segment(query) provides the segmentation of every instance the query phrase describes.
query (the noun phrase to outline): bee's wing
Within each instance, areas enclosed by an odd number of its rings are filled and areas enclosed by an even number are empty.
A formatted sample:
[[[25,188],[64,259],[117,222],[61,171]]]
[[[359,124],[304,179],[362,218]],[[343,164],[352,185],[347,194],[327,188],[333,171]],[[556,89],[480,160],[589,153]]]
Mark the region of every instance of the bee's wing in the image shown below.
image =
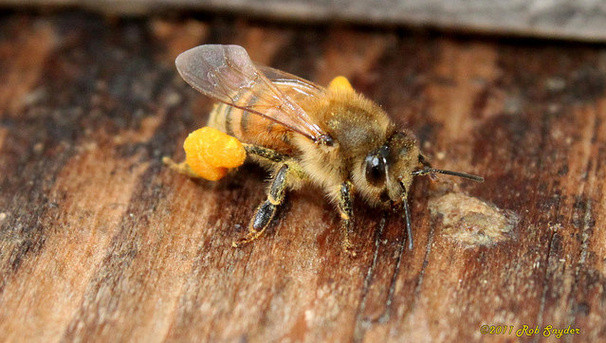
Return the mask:
[[[253,64],[244,48],[236,45],[202,45],[186,51],[179,55],[175,61],[177,69],[185,81],[202,93],[234,107],[265,117],[278,123],[315,141],[321,139],[325,134],[306,112],[269,80],[260,69]],[[241,95],[251,92],[257,99],[253,105],[240,101]],[[309,82],[302,83],[298,90],[311,92],[313,87],[309,86]],[[285,74],[278,72],[274,72],[273,76]],[[265,69],[271,72],[276,69]]]
[[[273,83],[279,86],[283,86],[291,89],[301,96],[314,97],[321,97],[326,91],[326,89],[312,82],[286,72],[270,67],[257,65],[258,69],[263,72],[266,77]]]

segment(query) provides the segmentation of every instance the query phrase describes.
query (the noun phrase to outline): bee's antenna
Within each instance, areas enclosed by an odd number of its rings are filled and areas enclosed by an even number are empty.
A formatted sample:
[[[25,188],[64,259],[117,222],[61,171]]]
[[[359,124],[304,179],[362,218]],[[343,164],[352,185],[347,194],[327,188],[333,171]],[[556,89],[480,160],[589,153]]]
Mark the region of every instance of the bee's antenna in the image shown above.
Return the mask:
[[[407,234],[408,239],[409,243],[408,245],[408,249],[411,250],[413,249],[413,240],[411,226],[411,219],[410,210],[407,198],[407,192],[406,188],[402,182],[403,181],[399,181],[399,184],[402,189],[402,200],[404,211],[404,215]]]
[[[403,198],[403,204],[405,217],[406,225],[406,229],[409,242],[408,247],[409,250],[413,250],[413,240],[411,228],[411,220],[410,211],[408,203],[407,198],[405,195]]]
[[[435,173],[450,175],[459,177],[467,179],[478,182],[485,182],[483,177],[471,174],[446,170],[431,168],[425,168],[423,169],[412,171],[412,175],[417,176],[421,175],[425,175]]]

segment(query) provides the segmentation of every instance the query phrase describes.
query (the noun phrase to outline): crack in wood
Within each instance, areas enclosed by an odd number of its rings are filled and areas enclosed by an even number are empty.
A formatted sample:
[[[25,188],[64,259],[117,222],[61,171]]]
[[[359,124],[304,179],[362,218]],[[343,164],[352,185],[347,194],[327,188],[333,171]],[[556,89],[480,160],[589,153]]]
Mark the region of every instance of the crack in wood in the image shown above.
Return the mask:
[[[366,307],[367,296],[375,268],[377,264],[380,246],[380,242],[385,228],[386,222],[387,214],[383,213],[379,226],[375,233],[374,247],[373,258],[367,272],[363,283],[362,294],[362,298],[355,317],[354,342],[358,342],[362,341],[365,333],[370,323],[370,321],[360,318]]]
[[[550,270],[550,261],[552,258],[552,246],[557,234],[558,229],[556,226],[550,237],[548,244],[546,256],[545,261],[545,271],[543,279],[545,282],[542,292],[540,300],[540,304],[539,309],[537,316],[537,325],[541,328],[543,323],[543,319],[546,303],[547,293],[549,286],[546,281],[551,279],[552,273]],[[533,342],[537,342],[540,336],[535,336],[532,340]]]
[[[592,210],[592,203],[591,199],[588,199],[586,205],[583,224],[584,223],[581,233],[581,242],[579,258],[574,273],[574,282],[571,287],[570,294],[570,298],[568,308],[569,325],[574,325],[576,308],[576,299],[575,294],[579,283],[581,270],[584,268],[588,252],[588,248],[589,240],[592,236],[591,232]]]
[[[401,267],[401,263],[403,255],[406,250],[406,235],[405,230],[402,230],[403,234],[402,236],[401,243],[397,252],[397,258],[394,270],[390,284],[389,291],[387,299],[385,303],[385,309],[384,313],[380,315],[377,321],[379,323],[385,323],[389,321],[391,314],[391,305],[393,301],[397,279],[399,275]]]
[[[432,245],[434,237],[435,231],[434,227],[432,224],[430,230],[428,237],[428,240],[425,251],[425,254],[422,265],[417,282],[414,289],[414,296],[410,306],[407,310],[408,313],[411,313],[415,306],[417,301],[418,301],[425,274],[426,268],[429,262],[429,256],[432,251]]]

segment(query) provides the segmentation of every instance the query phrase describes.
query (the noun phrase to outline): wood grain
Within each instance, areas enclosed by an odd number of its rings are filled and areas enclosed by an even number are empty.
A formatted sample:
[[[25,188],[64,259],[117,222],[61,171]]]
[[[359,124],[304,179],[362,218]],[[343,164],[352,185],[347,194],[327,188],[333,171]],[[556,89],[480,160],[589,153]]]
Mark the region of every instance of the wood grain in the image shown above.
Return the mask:
[[[106,19],[77,12],[47,15],[7,14],[0,21],[0,338],[4,341],[228,341],[353,341],[358,342],[553,341],[540,336],[481,335],[480,325],[579,327],[580,335],[563,338],[575,342],[602,342],[606,336],[606,202],[604,192],[606,149],[606,52],[603,46],[440,36],[397,30],[373,30],[339,26],[293,26],[224,19]],[[192,181],[163,167],[161,156],[184,157],[180,146],[187,133],[202,125],[212,102],[190,90],[173,69],[173,58],[180,51],[205,42],[242,44],[256,60],[323,83],[340,73],[348,76],[356,88],[383,106],[398,123],[415,131],[435,166],[485,175],[486,183],[478,184],[441,177],[439,183],[420,178],[413,188],[411,198],[416,249],[407,252],[401,215],[356,204],[357,223],[354,241],[360,248],[360,257],[353,259],[342,251],[338,215],[319,190],[312,188],[289,194],[288,203],[266,235],[243,250],[231,248],[231,242],[242,235],[255,206],[263,199],[265,171],[250,164],[219,183]],[[516,213],[520,220],[511,238],[495,245],[468,247],[446,234],[439,218],[429,215],[428,202],[446,189],[458,190]]]

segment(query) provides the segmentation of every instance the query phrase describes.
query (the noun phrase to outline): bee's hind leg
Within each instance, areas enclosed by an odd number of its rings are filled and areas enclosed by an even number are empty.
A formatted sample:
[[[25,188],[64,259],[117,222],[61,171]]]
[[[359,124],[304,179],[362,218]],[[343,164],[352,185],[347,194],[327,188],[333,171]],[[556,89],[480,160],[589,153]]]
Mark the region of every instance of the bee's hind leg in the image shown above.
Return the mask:
[[[254,155],[268,161],[272,163],[282,163],[288,159],[288,157],[272,149],[256,145],[246,143],[242,143],[248,155]]]
[[[261,236],[272,220],[278,207],[283,203],[285,196],[285,191],[288,184],[288,180],[291,169],[288,164],[284,163],[280,168],[273,178],[267,193],[267,199],[257,207],[256,211],[249,225],[249,231],[246,236],[232,243],[233,247],[240,247],[251,242]]]
[[[200,176],[193,171],[185,161],[181,162],[182,163],[177,163],[170,158],[165,156],[164,158],[163,156],[162,162],[166,165],[172,170],[192,178],[200,178]]]

